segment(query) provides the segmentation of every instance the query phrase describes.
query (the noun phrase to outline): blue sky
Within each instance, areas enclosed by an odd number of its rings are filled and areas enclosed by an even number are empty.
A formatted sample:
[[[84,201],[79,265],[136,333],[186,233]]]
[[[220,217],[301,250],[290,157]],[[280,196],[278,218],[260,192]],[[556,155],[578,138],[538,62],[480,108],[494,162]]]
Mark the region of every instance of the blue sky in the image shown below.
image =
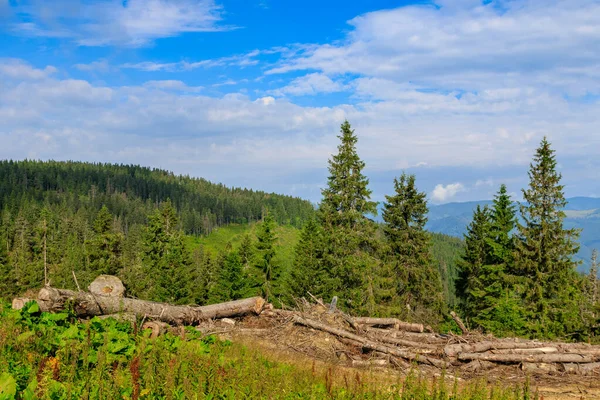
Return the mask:
[[[490,198],[502,182],[516,195],[527,183],[527,165],[542,136],[548,136],[556,149],[568,196],[599,196],[600,138],[600,0],[500,0],[496,1],[442,0],[434,2],[374,1],[185,0],[0,0],[0,158],[68,159],[139,164],[159,167],[232,185],[286,193],[318,201],[327,176],[327,160],[336,149],[339,125],[346,117],[355,127],[376,201],[392,190],[392,179],[404,170],[417,174],[417,181],[433,203]]]

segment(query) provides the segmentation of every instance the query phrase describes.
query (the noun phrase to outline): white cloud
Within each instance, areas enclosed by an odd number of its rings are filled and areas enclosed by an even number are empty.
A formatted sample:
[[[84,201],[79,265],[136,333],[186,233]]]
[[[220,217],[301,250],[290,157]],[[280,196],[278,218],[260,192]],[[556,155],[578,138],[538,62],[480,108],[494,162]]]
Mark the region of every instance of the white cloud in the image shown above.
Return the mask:
[[[6,76],[6,78],[22,80],[38,80],[46,78],[58,71],[54,66],[47,66],[43,69],[36,68],[21,60],[8,58],[8,59],[0,58],[0,75]]]
[[[100,60],[94,61],[90,63],[84,64],[86,63],[79,63],[74,65],[75,68],[81,71],[92,72],[109,72],[112,68],[107,60],[102,59]]]
[[[600,93],[600,85],[597,78],[600,63],[600,4],[594,0],[581,0],[571,1],[551,0],[546,2],[530,1],[517,1],[503,2],[501,10],[494,1],[484,6],[478,1],[445,2],[441,8],[423,5],[403,7],[364,14],[348,21],[353,28],[344,40],[338,43],[308,46],[295,55],[284,59],[268,73],[280,73],[297,70],[316,70],[329,75],[351,73],[384,79],[402,84],[409,82],[421,87],[439,89],[477,91],[510,87],[519,88],[529,85],[540,85],[571,94]]]
[[[329,77],[320,73],[314,73],[299,77],[293,80],[287,86],[274,90],[270,91],[270,93],[280,96],[285,95],[299,96],[306,95],[314,95],[320,93],[327,93],[338,92],[344,90],[344,86],[341,82],[334,81]]]
[[[187,61],[164,63],[150,61],[146,61],[137,63],[128,63],[121,65],[122,68],[133,69],[150,72],[160,71],[173,72],[187,71],[202,68],[229,67],[238,67],[243,68],[256,65],[260,62],[255,58],[262,53],[256,49],[247,53],[213,59],[209,59],[191,62]]]
[[[204,89],[200,86],[194,86],[192,87],[179,80],[152,80],[144,83],[144,87],[168,91],[169,90],[175,91],[190,92],[198,92]]]
[[[452,184],[445,185],[441,184],[436,185],[431,195],[432,200],[435,202],[445,202],[452,199],[455,195],[466,190],[463,184],[457,182]]]
[[[188,32],[208,32],[231,29],[232,27],[221,25],[222,9],[214,0],[130,0],[126,2],[114,0],[105,0],[94,3],[77,0],[55,0],[48,2],[38,0],[31,3],[16,3],[15,15],[20,15],[22,19],[13,25],[13,32],[29,36],[70,38],[82,46],[96,46],[115,45],[140,46],[148,44],[156,39],[176,36]]]

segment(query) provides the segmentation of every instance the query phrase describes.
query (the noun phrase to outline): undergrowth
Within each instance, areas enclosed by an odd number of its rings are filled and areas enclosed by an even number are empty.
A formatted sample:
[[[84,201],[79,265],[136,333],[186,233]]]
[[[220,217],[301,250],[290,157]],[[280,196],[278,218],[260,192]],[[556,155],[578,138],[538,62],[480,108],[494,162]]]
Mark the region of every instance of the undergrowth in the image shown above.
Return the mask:
[[[382,382],[373,378],[370,371],[360,371],[330,367],[325,368],[307,367],[279,361],[247,346],[220,340],[213,336],[206,337],[192,328],[186,328],[182,337],[168,334],[152,339],[149,331],[138,331],[127,323],[120,323],[113,319],[78,322],[70,313],[49,314],[40,313],[36,303],[31,302],[20,312],[0,305],[0,400],[19,399],[378,399],[426,400],[528,400],[534,398],[527,387],[491,388],[485,382],[476,382],[466,386],[451,384],[445,379],[432,380],[412,371],[406,379]]]

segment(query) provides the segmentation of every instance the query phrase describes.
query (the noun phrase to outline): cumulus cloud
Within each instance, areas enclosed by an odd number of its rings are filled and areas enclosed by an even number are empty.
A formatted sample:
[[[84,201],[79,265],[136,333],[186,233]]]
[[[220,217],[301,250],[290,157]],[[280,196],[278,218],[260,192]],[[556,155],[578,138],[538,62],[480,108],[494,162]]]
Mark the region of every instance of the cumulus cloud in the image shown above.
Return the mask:
[[[47,66],[43,69],[39,69],[32,66],[22,60],[16,59],[4,59],[0,58],[0,74],[7,78],[21,80],[38,80],[46,78],[58,71],[54,66]]]
[[[450,200],[457,194],[466,190],[463,184],[456,182],[458,183],[447,184],[449,185],[438,184],[431,193],[431,197],[434,202],[446,202]]]
[[[55,0],[48,2],[38,0],[30,2],[16,2],[14,15],[18,19],[11,25],[14,33],[29,36],[61,38],[68,38],[83,46],[96,46],[115,45],[138,46],[146,45],[156,39],[176,36],[188,32],[206,32],[232,29],[233,27],[222,25],[222,8],[213,0],[129,0],[125,2],[114,0],[104,0],[92,3],[80,0]]]
[[[148,88],[152,88],[156,89],[165,90],[179,91],[186,92],[198,92],[204,89],[200,86],[194,86],[192,87],[179,80],[153,80],[145,83],[144,86]]]

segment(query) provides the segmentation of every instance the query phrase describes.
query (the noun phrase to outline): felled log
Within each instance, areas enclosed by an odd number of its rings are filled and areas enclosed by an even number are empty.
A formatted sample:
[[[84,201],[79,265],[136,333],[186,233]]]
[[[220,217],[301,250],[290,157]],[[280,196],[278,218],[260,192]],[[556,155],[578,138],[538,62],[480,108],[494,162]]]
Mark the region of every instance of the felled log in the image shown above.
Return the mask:
[[[373,367],[383,367],[388,365],[389,364],[388,360],[382,359],[375,359],[371,360],[352,360],[352,366],[355,367],[366,367],[364,368]]]
[[[252,313],[259,315],[265,302],[261,297],[256,297],[200,307],[184,306],[176,306],[168,304],[121,297],[102,296],[91,293],[43,287],[38,294],[38,301],[41,311],[54,312],[63,310],[67,302],[71,304],[77,316],[84,317],[120,313],[131,313],[141,318],[145,317],[173,324],[183,324],[192,325],[204,320],[234,316]]]
[[[511,349],[518,349],[539,348],[544,347],[544,343],[536,342],[520,342],[498,341],[486,341],[472,344],[452,344],[444,347],[444,353],[449,357],[454,357],[461,353],[480,353],[492,350]]]
[[[421,343],[438,344],[443,344],[447,343],[447,339],[444,338],[439,335],[432,333],[422,333],[402,331],[369,327],[366,327],[364,330],[368,333],[374,335],[378,337],[388,337],[407,340]]]
[[[456,322],[463,334],[468,334],[469,332],[468,328],[466,326],[457,314],[453,311],[451,311],[450,314],[454,321]]]
[[[552,372],[558,372],[559,368],[557,364],[541,363],[534,363],[524,362],[521,366],[521,370],[531,373],[542,374],[546,374]],[[574,364],[577,365],[579,364]]]
[[[404,322],[399,320],[395,318],[383,318],[361,317],[355,317],[353,319],[355,323],[360,325],[377,326],[386,326],[395,328],[395,329],[412,332],[416,332],[420,333],[424,332],[424,328],[423,324],[417,324]]]
[[[374,340],[399,346],[410,347],[415,349],[419,349],[422,354],[424,349],[430,352],[441,350],[441,348],[432,344],[418,342],[402,339],[385,336],[373,335],[372,334],[368,336]]]
[[[584,355],[572,353],[535,354],[503,354],[481,353],[460,353],[457,358],[462,361],[467,361],[478,360],[505,363],[521,363],[525,362],[530,363],[592,363],[597,361],[598,357],[588,355]]]
[[[393,348],[380,344],[361,336],[348,332],[344,330],[332,327],[319,322],[295,316],[294,319],[294,323],[322,331],[360,343],[363,348],[398,357],[411,361],[434,365],[439,368],[443,368],[447,365],[444,361],[422,355],[403,349]]]
[[[596,362],[594,363],[581,364],[573,363],[568,363],[562,364],[562,368],[564,372],[571,374],[589,375],[600,374],[600,362]]]

